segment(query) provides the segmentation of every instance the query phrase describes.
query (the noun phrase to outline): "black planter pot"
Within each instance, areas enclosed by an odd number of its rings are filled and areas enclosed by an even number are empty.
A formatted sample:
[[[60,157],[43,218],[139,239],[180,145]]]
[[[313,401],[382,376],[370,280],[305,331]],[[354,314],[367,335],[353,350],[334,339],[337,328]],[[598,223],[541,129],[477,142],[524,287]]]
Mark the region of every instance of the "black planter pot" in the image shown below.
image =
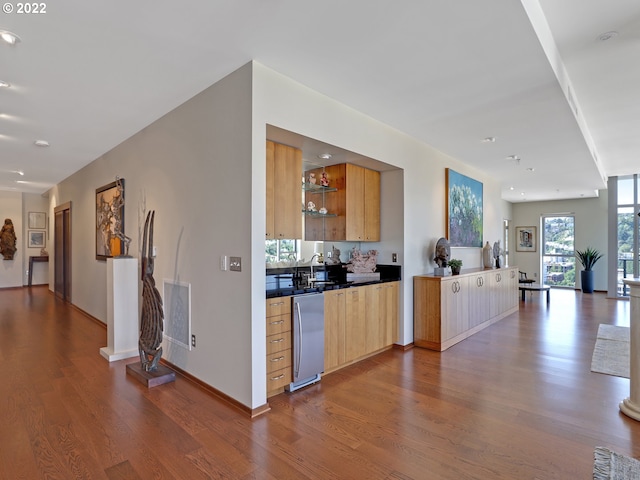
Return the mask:
[[[593,293],[594,289],[594,270],[581,270],[581,284],[583,293]]]
[[[451,267],[452,273],[452,275],[459,275],[460,273],[461,267]]]

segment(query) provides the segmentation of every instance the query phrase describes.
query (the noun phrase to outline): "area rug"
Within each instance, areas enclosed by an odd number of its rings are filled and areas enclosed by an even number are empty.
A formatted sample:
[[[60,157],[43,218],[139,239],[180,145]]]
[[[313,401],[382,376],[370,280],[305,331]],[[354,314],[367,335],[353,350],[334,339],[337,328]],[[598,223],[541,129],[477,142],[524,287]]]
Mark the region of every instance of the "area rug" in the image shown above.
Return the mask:
[[[591,371],[620,377],[629,378],[629,357],[630,353],[629,332],[630,328],[604,324],[600,324],[592,358]]]
[[[624,455],[616,453],[604,447],[596,447],[594,454],[593,480],[625,480],[640,479],[640,461]]]

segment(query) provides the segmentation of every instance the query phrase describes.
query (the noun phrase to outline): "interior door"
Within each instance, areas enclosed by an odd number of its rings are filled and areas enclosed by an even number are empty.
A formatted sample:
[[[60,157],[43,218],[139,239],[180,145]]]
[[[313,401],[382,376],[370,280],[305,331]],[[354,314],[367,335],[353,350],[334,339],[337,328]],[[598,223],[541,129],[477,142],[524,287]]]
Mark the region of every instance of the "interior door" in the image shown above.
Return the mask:
[[[55,234],[54,238],[55,252],[54,280],[55,296],[67,302],[71,302],[71,201],[55,208],[54,212],[55,214],[54,226]]]

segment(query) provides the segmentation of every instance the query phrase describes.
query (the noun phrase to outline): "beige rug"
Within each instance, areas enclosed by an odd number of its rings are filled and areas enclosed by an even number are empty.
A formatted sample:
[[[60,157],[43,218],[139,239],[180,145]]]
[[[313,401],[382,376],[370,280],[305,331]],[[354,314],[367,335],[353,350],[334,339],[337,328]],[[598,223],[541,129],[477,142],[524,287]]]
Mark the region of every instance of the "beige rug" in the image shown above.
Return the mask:
[[[596,447],[594,454],[593,480],[627,480],[640,479],[640,461],[624,455],[616,453],[604,447]]]
[[[600,373],[629,378],[629,328],[604,324],[600,324],[595,345],[592,359],[591,370],[596,373]]]

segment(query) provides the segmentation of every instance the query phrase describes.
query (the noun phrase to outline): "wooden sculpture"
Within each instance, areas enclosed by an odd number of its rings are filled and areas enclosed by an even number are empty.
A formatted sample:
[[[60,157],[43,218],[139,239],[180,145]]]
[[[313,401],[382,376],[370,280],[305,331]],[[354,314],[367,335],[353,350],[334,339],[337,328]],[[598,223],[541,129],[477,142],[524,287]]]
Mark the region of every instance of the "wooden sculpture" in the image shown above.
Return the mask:
[[[16,236],[14,227],[11,219],[8,218],[4,220],[4,224],[0,232],[0,254],[2,254],[5,260],[13,260],[14,255],[17,249],[16,246]]]
[[[142,293],[141,325],[139,343],[139,350],[142,369],[147,372],[156,371],[162,354],[163,327],[164,319],[162,298],[155,285],[155,281],[153,277],[154,268],[153,247],[153,232],[155,211],[149,211],[147,216],[144,229],[141,262],[143,288]]]

